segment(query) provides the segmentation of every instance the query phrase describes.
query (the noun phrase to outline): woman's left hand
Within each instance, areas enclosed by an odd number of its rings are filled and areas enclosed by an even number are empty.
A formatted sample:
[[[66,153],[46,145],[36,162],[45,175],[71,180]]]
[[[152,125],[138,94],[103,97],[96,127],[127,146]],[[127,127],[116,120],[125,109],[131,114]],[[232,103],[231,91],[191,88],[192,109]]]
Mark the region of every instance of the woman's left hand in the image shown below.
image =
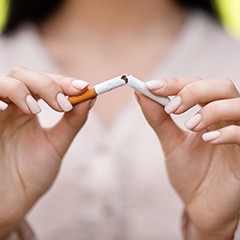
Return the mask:
[[[166,107],[164,112],[164,108],[136,91],[136,94],[146,119],[155,131],[162,145],[165,155],[169,177],[173,186],[182,199],[185,205],[185,209],[189,222],[187,231],[191,239],[232,239],[237,225],[240,209],[240,95],[236,88],[231,80],[225,79],[208,80],[177,78],[170,78],[163,81],[151,81],[147,83],[148,88],[156,95],[165,96],[175,96]],[[197,104],[202,105],[200,111],[185,123],[186,127],[192,131],[184,131],[178,127],[170,117],[169,113],[179,114],[183,113]]]

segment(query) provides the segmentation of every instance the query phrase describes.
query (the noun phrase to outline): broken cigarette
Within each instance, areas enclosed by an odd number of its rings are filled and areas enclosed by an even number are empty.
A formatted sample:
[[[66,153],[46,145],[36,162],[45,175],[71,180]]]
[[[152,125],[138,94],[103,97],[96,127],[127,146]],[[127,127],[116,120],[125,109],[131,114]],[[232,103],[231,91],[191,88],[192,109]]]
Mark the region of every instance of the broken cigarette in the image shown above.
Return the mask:
[[[85,101],[89,99],[95,98],[96,96],[122,86],[125,85],[126,85],[127,81],[126,75],[123,75],[103,82],[96,85],[92,88],[89,88],[87,91],[80,95],[76,96],[71,96],[68,98],[72,105]]]
[[[144,95],[158,103],[164,106],[166,106],[170,100],[168,97],[163,97],[155,95],[151,92],[149,90],[144,82],[138,79],[131,75],[125,75],[128,81],[127,82],[128,85],[134,89],[140,92]]]
[[[80,95],[76,96],[71,96],[68,98],[72,105],[85,101],[89,99],[95,98],[96,96],[127,84],[132,88],[140,92],[144,95],[165,107],[170,100],[168,97],[155,96],[152,92],[151,93],[144,82],[131,75],[127,74],[126,75],[122,75],[112,79],[103,82],[96,85],[92,88],[89,88],[87,91]]]

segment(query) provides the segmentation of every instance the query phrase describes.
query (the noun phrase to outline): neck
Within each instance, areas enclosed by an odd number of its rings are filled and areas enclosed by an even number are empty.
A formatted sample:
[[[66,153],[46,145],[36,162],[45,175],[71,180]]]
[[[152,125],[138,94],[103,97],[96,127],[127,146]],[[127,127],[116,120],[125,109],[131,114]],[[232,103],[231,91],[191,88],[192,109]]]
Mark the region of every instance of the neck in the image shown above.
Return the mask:
[[[156,30],[163,33],[162,35],[172,30],[175,31],[177,26],[180,25],[183,14],[183,10],[170,0],[88,0],[66,0],[64,3],[54,16],[47,20],[41,27],[43,34],[50,35],[72,36],[79,37],[85,34],[98,37],[105,36],[106,38],[110,36],[127,36],[146,33],[152,30]]]

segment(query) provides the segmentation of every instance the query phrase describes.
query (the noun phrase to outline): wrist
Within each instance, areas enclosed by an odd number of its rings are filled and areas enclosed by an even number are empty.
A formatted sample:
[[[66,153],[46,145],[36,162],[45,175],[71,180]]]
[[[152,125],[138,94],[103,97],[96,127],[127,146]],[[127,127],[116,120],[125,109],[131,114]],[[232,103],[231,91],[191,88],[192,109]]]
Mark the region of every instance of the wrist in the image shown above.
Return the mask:
[[[9,239],[8,238],[15,230],[17,226],[17,223],[15,222],[6,222],[1,221],[0,224],[0,238],[1,240],[5,239]]]
[[[11,228],[9,225],[8,229],[1,229],[1,226],[0,229],[0,240],[4,240],[9,239],[7,240],[26,239],[30,239],[34,240],[35,239],[35,235],[31,228],[25,220],[21,220],[15,227],[12,226]]]
[[[193,240],[191,239],[198,240],[220,240],[218,239],[227,240],[233,240],[236,229],[238,225],[239,220],[239,216],[226,223],[222,226],[217,227],[214,229],[204,229],[200,227],[202,226],[197,226],[191,219],[187,213],[188,212],[184,212],[183,216],[182,225],[182,230],[184,235],[184,239],[189,240]]]
[[[7,207],[4,212],[2,207],[1,209],[0,220],[0,240],[5,239],[6,239],[17,229],[19,225],[22,221],[26,213],[25,209],[11,207]]]

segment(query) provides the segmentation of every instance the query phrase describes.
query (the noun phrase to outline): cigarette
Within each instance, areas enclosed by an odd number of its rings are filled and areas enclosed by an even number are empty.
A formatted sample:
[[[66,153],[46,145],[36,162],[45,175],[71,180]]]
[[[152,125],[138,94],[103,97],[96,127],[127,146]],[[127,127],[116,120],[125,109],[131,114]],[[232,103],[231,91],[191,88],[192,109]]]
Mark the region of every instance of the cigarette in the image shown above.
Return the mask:
[[[68,98],[72,105],[85,101],[89,99],[95,98],[97,96],[106,92],[108,92],[114,89],[122,86],[127,84],[127,80],[126,75],[122,75],[109,80],[108,80],[98,84],[91,88],[90,88],[82,94],[77,96],[72,96],[68,97]]]
[[[164,106],[166,106],[170,100],[168,97],[163,97],[155,95],[151,92],[149,90],[144,82],[131,75],[126,75],[126,77],[128,80],[127,84],[132,88],[140,92],[144,95],[158,103]]]

